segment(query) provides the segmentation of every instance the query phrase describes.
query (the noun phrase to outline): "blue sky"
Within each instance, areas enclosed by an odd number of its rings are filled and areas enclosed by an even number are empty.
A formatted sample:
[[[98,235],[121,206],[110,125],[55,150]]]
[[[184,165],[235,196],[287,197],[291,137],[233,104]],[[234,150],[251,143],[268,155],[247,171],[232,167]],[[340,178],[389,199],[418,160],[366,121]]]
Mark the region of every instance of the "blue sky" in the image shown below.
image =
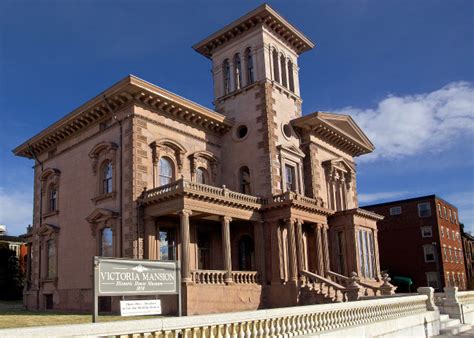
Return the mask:
[[[300,57],[300,79],[304,114],[318,110],[351,113],[375,144],[377,152],[358,160],[358,187],[361,205],[434,193],[459,207],[461,221],[474,231],[474,1],[425,1],[327,0],[323,1],[269,1],[270,5],[313,40],[318,47]],[[42,1],[5,1],[0,1],[0,180],[0,224],[6,224],[11,234],[21,234],[32,219],[32,161],[14,157],[11,152],[13,148],[128,74],[133,74],[197,102],[212,108],[212,86],[209,61],[192,50],[190,46],[262,3],[254,1],[94,1],[90,0]]]

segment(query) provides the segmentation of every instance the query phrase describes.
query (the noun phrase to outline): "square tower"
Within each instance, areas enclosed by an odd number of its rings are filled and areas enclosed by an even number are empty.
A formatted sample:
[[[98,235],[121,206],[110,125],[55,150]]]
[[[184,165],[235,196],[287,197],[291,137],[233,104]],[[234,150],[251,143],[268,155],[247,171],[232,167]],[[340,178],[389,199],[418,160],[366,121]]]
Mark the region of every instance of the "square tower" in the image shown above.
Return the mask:
[[[214,83],[214,103],[217,111],[235,121],[234,129],[224,143],[226,157],[223,162],[223,171],[230,174],[236,168],[247,167],[255,179],[249,194],[267,196],[283,192],[286,184],[282,174],[286,159],[291,158],[294,163],[294,180],[302,181],[300,144],[297,136],[290,125],[290,121],[301,116],[301,100],[300,96],[298,58],[300,54],[313,48],[314,44],[298,30],[269,6],[263,4],[192,47],[198,52],[212,60],[212,71]],[[243,191],[238,173],[225,184],[231,188]],[[297,184],[295,190],[303,194],[303,184]],[[241,160],[245,153],[245,161]]]

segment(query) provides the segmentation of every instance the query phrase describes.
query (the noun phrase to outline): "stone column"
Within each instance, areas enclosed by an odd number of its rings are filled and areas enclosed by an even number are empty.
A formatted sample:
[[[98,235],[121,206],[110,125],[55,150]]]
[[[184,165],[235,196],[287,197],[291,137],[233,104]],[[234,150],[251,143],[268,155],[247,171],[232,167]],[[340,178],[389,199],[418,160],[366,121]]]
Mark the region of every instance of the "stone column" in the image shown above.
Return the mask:
[[[326,272],[330,270],[329,249],[328,242],[328,226],[329,225],[325,224],[323,225],[322,234],[323,256],[324,256],[324,273],[328,273]]]
[[[231,217],[224,216],[221,217],[222,231],[222,240],[224,264],[224,269],[226,272],[225,281],[227,285],[233,283],[232,278],[231,252],[230,233],[230,223],[233,219]]]
[[[260,281],[263,286],[266,282],[265,259],[265,246],[264,229],[264,225],[263,221],[259,221],[254,223],[255,252],[256,260],[256,268],[260,276],[259,277]]]
[[[302,227],[303,221],[297,218],[296,223],[297,247],[298,271],[300,274],[302,270],[305,270],[305,256],[303,238],[303,232]]]
[[[157,256],[158,250],[158,249],[156,241],[157,240],[156,235],[156,230],[155,219],[151,217],[147,217],[144,221],[145,223],[145,243],[146,247],[145,256],[146,258],[151,260],[155,260],[159,259],[158,254]]]
[[[317,257],[317,269],[316,273],[321,276],[325,275],[324,274],[324,257],[323,253],[322,234],[322,226],[324,225],[317,223],[319,224],[315,224],[314,228],[316,241],[316,245],[317,251],[316,249]]]
[[[184,209],[179,212],[180,219],[181,241],[181,264],[182,280],[184,283],[188,283],[192,282],[191,279],[189,261],[189,254],[190,236],[189,217],[192,213],[192,211]]]
[[[292,218],[286,220],[286,225],[288,229],[288,233],[289,255],[289,275],[290,282],[297,283],[297,262],[295,234],[294,226],[296,220]]]

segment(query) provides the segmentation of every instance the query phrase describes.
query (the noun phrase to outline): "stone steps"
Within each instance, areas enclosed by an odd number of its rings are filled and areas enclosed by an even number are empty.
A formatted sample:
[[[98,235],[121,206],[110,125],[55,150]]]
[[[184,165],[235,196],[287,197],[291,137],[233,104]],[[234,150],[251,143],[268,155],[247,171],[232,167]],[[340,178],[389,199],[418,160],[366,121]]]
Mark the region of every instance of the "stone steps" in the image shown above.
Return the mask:
[[[444,314],[440,315],[440,334],[434,337],[438,338],[449,337],[450,337],[458,335],[471,329],[471,326],[466,324],[462,324],[459,319],[452,319],[447,315],[442,315]]]

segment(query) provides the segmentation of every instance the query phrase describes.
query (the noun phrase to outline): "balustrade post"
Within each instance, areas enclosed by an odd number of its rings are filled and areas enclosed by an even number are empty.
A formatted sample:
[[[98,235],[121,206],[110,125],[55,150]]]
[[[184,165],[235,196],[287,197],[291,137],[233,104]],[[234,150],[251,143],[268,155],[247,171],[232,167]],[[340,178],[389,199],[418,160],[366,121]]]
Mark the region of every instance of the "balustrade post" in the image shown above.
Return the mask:
[[[435,304],[434,295],[434,289],[431,287],[419,287],[416,291],[420,294],[427,295],[428,297],[426,303],[428,311],[434,311],[438,310],[438,308]]]
[[[191,281],[189,262],[189,254],[190,236],[189,221],[189,217],[192,213],[190,210],[184,209],[178,212],[180,219],[181,241],[181,261],[182,279],[183,283],[190,283]]]
[[[391,295],[395,293],[396,287],[390,283],[391,279],[387,273],[384,273],[382,278],[383,282],[384,283],[380,286],[381,294],[384,295]]]
[[[288,233],[289,253],[289,263],[290,281],[296,284],[298,279],[297,272],[297,264],[296,249],[295,232],[294,228],[296,220],[293,218],[291,218],[286,220],[286,225],[288,229]]]
[[[223,247],[224,267],[225,272],[226,270],[225,281],[226,284],[233,284],[232,276],[231,255],[230,232],[230,223],[233,219],[231,217],[223,216],[222,218],[221,216],[222,232]]]

